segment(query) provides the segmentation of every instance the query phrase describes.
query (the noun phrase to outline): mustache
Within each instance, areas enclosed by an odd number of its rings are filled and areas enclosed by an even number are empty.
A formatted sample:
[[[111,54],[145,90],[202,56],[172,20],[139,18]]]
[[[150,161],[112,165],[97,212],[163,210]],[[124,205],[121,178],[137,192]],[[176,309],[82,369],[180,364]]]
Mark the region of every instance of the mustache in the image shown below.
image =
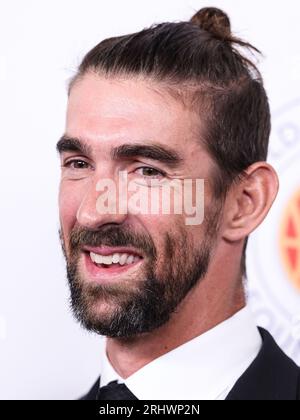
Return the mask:
[[[117,247],[131,247],[142,253],[147,255],[153,259],[157,259],[157,252],[152,238],[148,235],[142,234],[138,234],[127,228],[116,226],[103,226],[102,228],[96,231],[92,231],[81,227],[76,227],[71,231],[69,241],[70,251],[74,257],[80,251],[83,246],[102,247],[100,246]]]

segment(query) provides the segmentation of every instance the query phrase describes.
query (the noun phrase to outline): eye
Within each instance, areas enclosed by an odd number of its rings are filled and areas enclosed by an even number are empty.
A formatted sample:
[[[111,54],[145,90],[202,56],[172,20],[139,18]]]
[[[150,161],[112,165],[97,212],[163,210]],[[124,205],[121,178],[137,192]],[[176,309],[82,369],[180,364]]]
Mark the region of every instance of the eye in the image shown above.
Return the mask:
[[[87,162],[81,159],[75,159],[65,162],[61,167],[68,168],[76,170],[88,169],[90,166],[91,165]]]
[[[156,178],[163,177],[166,175],[163,172],[151,167],[139,167],[141,168],[137,168],[136,171],[140,171],[140,173],[143,177],[148,178]]]

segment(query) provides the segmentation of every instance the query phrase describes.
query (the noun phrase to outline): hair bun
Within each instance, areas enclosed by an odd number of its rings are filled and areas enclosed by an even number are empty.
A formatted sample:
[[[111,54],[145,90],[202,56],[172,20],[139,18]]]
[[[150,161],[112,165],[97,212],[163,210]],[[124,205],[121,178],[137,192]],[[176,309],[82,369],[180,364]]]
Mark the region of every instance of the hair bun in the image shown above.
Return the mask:
[[[230,39],[232,35],[231,34],[231,25],[230,20],[226,13],[221,10],[217,8],[210,7],[200,9],[192,18],[190,22],[191,22],[199,26],[200,28],[209,32],[214,36],[218,38],[225,39]]]

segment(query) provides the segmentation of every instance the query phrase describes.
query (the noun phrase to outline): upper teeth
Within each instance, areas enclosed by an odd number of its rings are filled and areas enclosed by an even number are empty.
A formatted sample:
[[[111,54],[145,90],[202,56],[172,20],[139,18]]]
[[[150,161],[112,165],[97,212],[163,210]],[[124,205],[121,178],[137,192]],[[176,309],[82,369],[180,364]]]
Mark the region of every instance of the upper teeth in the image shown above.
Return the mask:
[[[131,264],[140,260],[140,257],[132,255],[125,253],[115,253],[111,255],[107,256],[100,255],[92,252],[90,252],[90,256],[92,261],[97,264],[103,264],[107,265],[116,264],[124,265],[127,264]]]

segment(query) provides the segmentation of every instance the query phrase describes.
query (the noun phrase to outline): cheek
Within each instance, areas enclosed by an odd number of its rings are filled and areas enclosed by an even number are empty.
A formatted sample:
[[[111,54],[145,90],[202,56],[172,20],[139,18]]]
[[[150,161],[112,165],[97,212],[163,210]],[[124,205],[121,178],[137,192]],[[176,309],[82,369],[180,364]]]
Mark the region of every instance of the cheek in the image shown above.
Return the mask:
[[[161,259],[165,258],[165,250],[168,245],[166,244],[167,236],[171,239],[173,247],[173,251],[176,252],[182,253],[189,250],[192,251],[199,248],[206,236],[206,232],[205,223],[196,226],[186,225],[186,215],[176,215],[148,215],[139,217],[141,223],[151,237],[153,241]]]
[[[151,238],[155,245],[159,257],[164,257],[165,250],[166,246],[167,236],[175,243],[179,244],[186,232],[187,228],[184,223],[184,219],[182,215],[142,215],[138,216],[139,222],[143,228],[148,234]],[[135,223],[138,222],[136,218]]]
[[[61,225],[65,233],[65,234],[69,232],[76,223],[76,217],[78,209],[79,209],[82,197],[79,189],[75,182],[73,183],[62,181],[60,185],[59,196],[59,212]]]

